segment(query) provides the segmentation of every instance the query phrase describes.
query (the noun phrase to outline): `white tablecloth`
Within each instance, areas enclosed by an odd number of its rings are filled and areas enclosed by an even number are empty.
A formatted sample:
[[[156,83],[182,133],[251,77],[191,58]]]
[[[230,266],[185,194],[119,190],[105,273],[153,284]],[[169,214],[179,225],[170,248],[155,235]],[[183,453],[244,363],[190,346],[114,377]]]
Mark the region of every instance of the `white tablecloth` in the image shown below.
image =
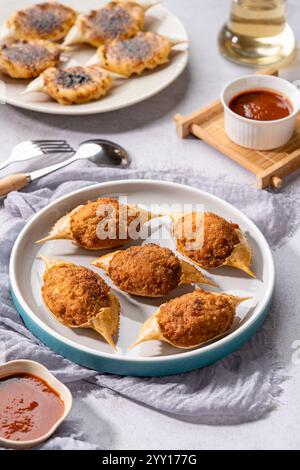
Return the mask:
[[[32,113],[4,105],[0,106],[0,126],[2,139],[0,160],[4,158],[18,141],[34,138],[67,138],[74,144],[97,135],[117,141],[130,151],[134,168],[147,169],[166,169],[181,168],[192,172],[193,168],[202,169],[208,175],[221,178],[225,175],[244,184],[254,184],[254,177],[222,155],[195,139],[182,141],[177,138],[172,118],[176,112],[187,113],[217,97],[223,85],[229,80],[244,73],[245,70],[227,62],[219,55],[216,42],[217,32],[227,15],[230,0],[165,0],[165,4],[177,14],[185,24],[191,40],[191,56],[189,66],[180,78],[171,87],[150,100],[125,110],[98,116],[66,118],[62,116],[50,116]],[[287,282],[285,301],[282,307],[282,317],[278,330],[278,338],[286,371],[291,377],[286,383],[278,407],[265,419],[238,426],[206,426],[174,419],[125,399],[105,389],[98,389],[97,396],[87,394],[82,390],[80,397],[76,399],[72,413],[72,420],[93,443],[104,449],[158,449],[162,448],[201,449],[211,448],[224,449],[249,449],[272,448],[297,449],[300,445],[299,397],[300,381],[300,365],[292,361],[293,343],[300,338],[299,317],[299,302],[293,286],[300,285],[299,259],[300,255],[300,235],[299,230],[280,250],[281,263],[277,263],[277,269],[283,270],[293,281],[289,286]],[[299,0],[290,0],[290,22],[300,36],[299,24],[300,18]],[[283,72],[288,78],[297,79],[298,66],[294,66]],[[289,179],[294,180],[300,176],[298,171]],[[294,184],[300,185],[300,180]]]

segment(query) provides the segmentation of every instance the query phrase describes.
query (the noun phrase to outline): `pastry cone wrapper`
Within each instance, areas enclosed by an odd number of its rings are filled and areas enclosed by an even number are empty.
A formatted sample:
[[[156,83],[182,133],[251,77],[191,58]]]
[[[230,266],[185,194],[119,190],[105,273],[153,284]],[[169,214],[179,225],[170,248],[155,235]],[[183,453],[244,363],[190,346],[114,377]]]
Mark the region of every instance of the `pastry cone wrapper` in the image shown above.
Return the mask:
[[[169,40],[171,48],[178,46],[176,45],[186,44],[188,46],[190,43],[190,41],[186,39],[174,38],[167,37],[168,41]]]
[[[85,328],[89,328],[94,330],[98,333],[103,336],[107,343],[111,345],[114,350],[117,350],[113,337],[117,332],[119,328],[119,322],[120,314],[119,316],[120,309],[120,305],[118,300],[114,294],[110,293],[110,307],[100,309],[98,315],[94,318],[89,320],[87,323],[80,325],[80,327]]]
[[[151,316],[142,326],[140,330],[139,336],[136,342],[132,344],[129,348],[130,349],[131,349],[145,342],[149,341],[156,340],[164,342],[168,342],[163,336],[160,330],[159,323],[158,325],[157,318],[157,313],[159,312],[157,312]]]
[[[132,0],[145,11],[146,11],[151,8],[162,3],[162,0],[146,1]],[[117,3],[122,4],[122,3],[126,3],[130,0],[116,0]]]
[[[75,212],[77,210],[83,206],[79,206],[79,207],[75,209],[61,218],[56,222],[52,228],[49,233],[49,235],[44,238],[37,241],[35,242],[39,244],[47,242],[47,241],[54,240],[62,239],[73,240],[73,236],[71,230],[71,218],[72,216]]]
[[[237,229],[236,228],[236,232],[240,241],[239,245],[236,245],[233,251],[229,257],[225,261],[223,265],[226,266],[230,266],[241,270],[245,272],[250,276],[254,278],[256,277],[250,268],[251,264],[252,254],[252,250],[249,244],[241,230]]]
[[[184,212],[171,212],[164,214],[167,215],[170,217],[174,224],[178,223],[184,216],[189,215]]]
[[[160,327],[157,320],[157,317],[160,311],[160,308],[142,325],[137,341],[128,348],[131,349],[145,342],[156,340],[164,342],[169,344],[179,349],[192,349],[200,346],[215,340],[219,338],[224,336],[230,329],[206,341],[201,342],[190,346],[180,346],[175,344],[163,336]],[[249,297],[245,298],[241,298],[227,294],[213,294],[218,296],[220,295],[225,296],[231,299],[234,303],[236,307],[241,303],[245,301],[250,299]]]
[[[182,274],[181,278],[180,283],[179,285],[190,284],[205,284],[210,285],[218,288],[218,284],[211,280],[206,277],[201,271],[196,268],[191,264],[184,260],[180,260],[182,269]]]
[[[15,30],[12,28],[6,23],[2,29],[1,28],[0,35],[0,41],[3,41],[7,39],[13,38],[15,35]]]
[[[69,31],[65,38],[64,39],[63,46],[68,46],[77,44],[81,43],[85,41],[85,38],[82,31],[82,22],[84,15],[79,15],[74,25]]]
[[[30,82],[25,89],[21,94],[22,95],[38,92],[44,92],[45,83],[44,81],[43,72],[42,74]]]
[[[96,52],[87,62],[85,65],[88,66],[94,65],[98,65],[98,63],[101,67],[102,65],[98,52]]]
[[[234,303],[235,307],[239,306],[241,303],[252,299],[252,297],[240,297],[228,294],[226,292],[222,292],[214,295],[221,295],[228,298]]]
[[[162,0],[157,0],[159,1],[145,2],[141,2],[137,1],[136,3],[142,7],[144,11],[146,11],[153,7],[162,3]],[[122,3],[122,2],[123,1],[119,2]]]
[[[103,63],[102,58],[98,51],[88,60],[88,62],[84,65],[88,66],[95,65],[99,65],[99,68],[105,71],[105,72],[109,72],[109,75],[115,80],[120,80],[118,79],[124,80],[128,80],[129,77],[120,74],[113,71],[108,68],[103,67]],[[99,49],[102,47],[101,45]]]
[[[84,328],[89,329],[93,329],[102,336],[105,340],[116,352],[117,349],[113,337],[117,332],[119,328],[120,314],[120,305],[118,300],[116,296],[110,291],[109,297],[110,305],[109,307],[101,308],[98,313],[95,317],[90,319],[85,323],[75,326],[59,319],[51,312],[55,317],[59,321],[66,326],[73,329]],[[44,262],[46,266],[46,271],[56,266],[72,264],[61,260],[53,260],[43,256],[40,257]]]
[[[62,264],[69,264],[64,261],[59,259],[51,259],[47,257],[43,256],[40,256],[40,260],[41,258],[44,263],[47,271],[53,267],[58,266]]]
[[[104,271],[108,272],[110,264],[113,258],[116,254],[120,252],[120,250],[118,250],[111,253],[108,253],[108,254],[101,257],[92,262],[91,264],[99,268],[104,270]]]
[[[129,215],[136,214],[140,217],[142,217],[143,221],[144,224],[148,222],[153,219],[161,217],[161,214],[153,213],[152,212],[147,210],[148,209],[144,209],[136,204],[127,204],[127,206],[129,210]]]
[[[100,245],[94,248],[91,247],[87,248],[79,243],[74,237],[71,228],[71,223],[72,215],[84,206],[80,205],[64,216],[57,221],[52,228],[47,236],[35,242],[38,243],[44,243],[48,241],[55,240],[73,240],[76,244],[92,251],[93,250],[97,251],[101,250],[105,250],[109,248],[105,243],[102,248]],[[159,214],[154,214],[135,205],[128,204],[129,214],[131,210],[132,211],[137,214],[137,221],[139,218],[144,226],[148,221],[154,218],[159,217]],[[118,245],[116,244],[113,246],[121,246],[128,243],[128,239],[120,239]]]

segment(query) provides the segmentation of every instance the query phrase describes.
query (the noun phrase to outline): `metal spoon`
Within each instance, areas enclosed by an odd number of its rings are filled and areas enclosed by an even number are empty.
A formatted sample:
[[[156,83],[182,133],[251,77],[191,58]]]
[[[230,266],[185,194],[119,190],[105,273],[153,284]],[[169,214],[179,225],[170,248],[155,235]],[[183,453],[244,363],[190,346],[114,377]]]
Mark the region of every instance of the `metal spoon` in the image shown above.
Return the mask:
[[[17,191],[26,187],[29,183],[64,167],[78,160],[82,160],[87,159],[101,167],[113,167],[126,168],[130,163],[130,159],[125,149],[113,142],[101,139],[92,139],[81,143],[76,153],[68,159],[64,161],[30,173],[21,173],[8,176],[0,180],[0,196],[4,196],[13,190]]]

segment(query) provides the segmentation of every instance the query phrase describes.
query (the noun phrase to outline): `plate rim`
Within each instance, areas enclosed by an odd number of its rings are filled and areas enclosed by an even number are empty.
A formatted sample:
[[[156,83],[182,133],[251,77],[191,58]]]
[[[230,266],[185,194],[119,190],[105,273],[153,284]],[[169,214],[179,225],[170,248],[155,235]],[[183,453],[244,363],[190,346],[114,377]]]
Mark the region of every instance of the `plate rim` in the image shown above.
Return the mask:
[[[153,363],[157,364],[165,362],[169,362],[178,361],[208,354],[238,340],[262,318],[271,301],[275,283],[275,268],[272,253],[268,243],[261,231],[244,213],[228,202],[218,197],[200,189],[183,184],[169,181],[148,179],[143,180],[137,179],[127,179],[123,180],[115,180],[88,185],[58,198],[39,211],[28,221],[19,234],[14,244],[11,254],[9,266],[9,276],[11,288],[15,296],[21,307],[33,322],[40,328],[55,339],[83,353],[87,353],[99,359],[104,358],[115,362],[130,363]],[[85,192],[90,189],[94,191],[97,187],[101,190],[108,188],[112,185],[116,186],[137,185],[164,185],[165,186],[179,189],[182,188],[187,189],[210,198],[224,205],[234,213],[238,213],[241,217],[245,219],[252,229],[257,232],[263,244],[263,249],[267,256],[270,267],[267,292],[256,313],[250,317],[247,321],[236,330],[230,333],[217,341],[196,349],[188,350],[175,355],[148,357],[133,357],[117,355],[116,354],[93,350],[86,346],[81,345],[55,331],[43,322],[38,317],[27,304],[18,287],[16,271],[15,267],[18,248],[27,232],[40,216],[57,204]]]
[[[13,98],[6,96],[5,89],[8,86],[4,80],[6,87],[4,87],[4,96],[0,96],[0,102],[4,99],[4,103],[21,109],[44,114],[71,116],[79,116],[101,114],[112,112],[130,107],[147,100],[163,91],[176,81],[178,77],[182,74],[186,67],[190,56],[189,47],[185,48],[187,49],[181,51],[182,59],[178,68],[174,74],[162,85],[161,85],[156,89],[148,92],[141,98],[134,98],[128,103],[120,103],[103,110],[91,109],[93,110],[80,110],[76,111],[77,107],[83,106],[86,104],[94,103],[93,102],[70,106],[59,105],[61,106],[57,109],[40,109],[39,104],[20,102]],[[170,15],[174,17],[180,23],[184,33],[184,39],[188,41],[188,35],[186,27],[179,17],[163,4],[158,3],[157,5]],[[95,102],[102,100],[96,100]]]

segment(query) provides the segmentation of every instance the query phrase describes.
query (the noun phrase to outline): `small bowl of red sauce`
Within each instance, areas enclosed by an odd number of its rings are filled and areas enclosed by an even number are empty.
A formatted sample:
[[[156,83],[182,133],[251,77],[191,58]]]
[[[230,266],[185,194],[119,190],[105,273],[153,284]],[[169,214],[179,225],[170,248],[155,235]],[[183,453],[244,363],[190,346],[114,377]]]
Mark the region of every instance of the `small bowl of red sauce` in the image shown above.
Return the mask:
[[[72,404],[72,395],[68,388],[63,384],[46,368],[37,362],[26,360],[17,360],[0,365],[0,447],[15,449],[23,449],[35,447],[50,437],[70,412]]]
[[[277,77],[266,75],[249,75],[237,79],[231,82],[224,88],[221,96],[221,100],[224,108],[225,130],[230,139],[237,144],[244,147],[260,150],[271,150],[285,145],[291,138],[295,129],[296,119],[300,109],[300,93],[296,86],[284,79]]]

